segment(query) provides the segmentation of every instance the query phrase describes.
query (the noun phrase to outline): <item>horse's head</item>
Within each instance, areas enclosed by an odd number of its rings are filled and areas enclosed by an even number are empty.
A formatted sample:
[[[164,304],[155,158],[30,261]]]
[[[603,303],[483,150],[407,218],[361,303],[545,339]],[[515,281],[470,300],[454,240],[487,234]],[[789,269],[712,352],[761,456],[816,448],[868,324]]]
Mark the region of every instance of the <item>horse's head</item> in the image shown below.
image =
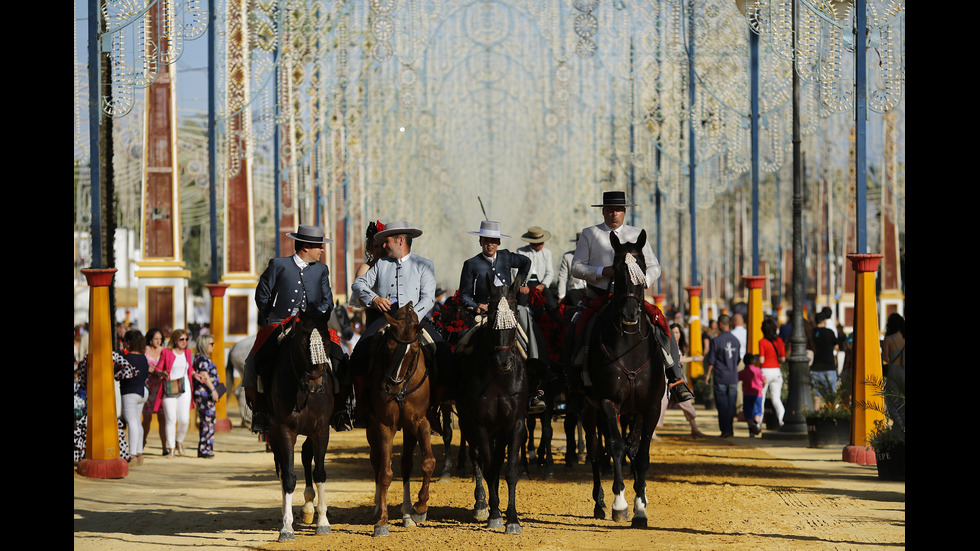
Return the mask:
[[[298,312],[292,331],[291,340],[293,364],[298,374],[320,372],[329,362],[329,353],[331,338],[330,331],[328,326],[329,320],[327,315],[315,309]]]
[[[492,356],[494,365],[499,372],[508,372],[514,369],[516,365],[516,346],[518,326],[516,307],[516,296],[522,284],[518,281],[514,281],[509,288],[504,286],[494,286],[488,274],[488,284],[490,292],[484,341],[488,347],[492,347]]]
[[[615,233],[610,232],[610,239],[614,252],[614,284],[613,303],[618,306],[620,321],[625,331],[630,331],[630,327],[635,327],[642,321],[644,313],[643,305],[644,301],[644,293],[647,286],[646,269],[645,261],[642,249],[646,243],[646,232],[642,229],[636,243],[621,243]]]
[[[384,376],[391,381],[400,382],[410,370],[412,365],[421,360],[421,347],[420,340],[426,321],[419,322],[412,301],[391,314],[385,313],[388,325],[385,331],[384,346],[387,352],[388,365]]]

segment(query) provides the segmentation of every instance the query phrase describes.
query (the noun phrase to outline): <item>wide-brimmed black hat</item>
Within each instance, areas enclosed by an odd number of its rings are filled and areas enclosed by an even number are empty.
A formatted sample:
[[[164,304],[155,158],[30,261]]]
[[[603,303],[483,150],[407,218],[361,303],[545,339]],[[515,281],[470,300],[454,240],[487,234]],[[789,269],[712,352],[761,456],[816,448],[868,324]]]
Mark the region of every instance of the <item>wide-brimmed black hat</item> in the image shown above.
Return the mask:
[[[287,233],[287,236],[298,241],[312,243],[332,243],[332,240],[324,237],[324,232],[320,227],[308,225],[299,225],[296,233]]]
[[[593,204],[592,207],[601,207],[612,206],[631,207],[635,205],[631,203],[627,203],[626,195],[624,191],[608,191],[603,193],[602,204]]]

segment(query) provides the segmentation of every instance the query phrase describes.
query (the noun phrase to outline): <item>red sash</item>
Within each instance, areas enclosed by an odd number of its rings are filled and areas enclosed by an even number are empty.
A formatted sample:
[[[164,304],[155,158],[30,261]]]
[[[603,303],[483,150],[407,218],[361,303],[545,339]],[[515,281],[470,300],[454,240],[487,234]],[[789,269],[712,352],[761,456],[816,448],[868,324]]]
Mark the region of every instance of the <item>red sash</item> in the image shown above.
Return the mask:
[[[602,307],[611,295],[607,295],[594,298],[588,304],[581,314],[576,326],[576,337],[580,336],[586,327],[589,319]],[[652,303],[644,301],[644,307],[652,322],[663,331],[669,335],[670,330],[666,318],[658,307]]]

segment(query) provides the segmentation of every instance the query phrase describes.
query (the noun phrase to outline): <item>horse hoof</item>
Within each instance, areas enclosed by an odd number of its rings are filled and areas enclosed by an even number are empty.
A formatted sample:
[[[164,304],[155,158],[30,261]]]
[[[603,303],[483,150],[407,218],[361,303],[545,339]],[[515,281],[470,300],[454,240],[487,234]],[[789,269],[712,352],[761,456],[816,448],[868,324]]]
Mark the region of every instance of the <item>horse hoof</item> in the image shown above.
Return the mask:
[[[314,520],[315,515],[313,511],[307,512],[304,508],[302,522],[305,524],[311,524],[315,521]]]
[[[504,527],[503,523],[503,519],[498,517],[498,518],[489,519],[487,523],[487,529],[500,529]]]
[[[316,534],[319,535],[331,534],[332,529],[330,525],[327,525],[323,526],[317,526],[316,530]]]
[[[612,520],[615,522],[623,522],[627,521],[629,516],[628,509],[616,510],[618,509],[612,509]]]
[[[508,523],[506,526],[505,533],[510,534],[521,534],[521,528],[519,523]]]
[[[483,508],[481,509],[474,509],[473,515],[475,520],[481,522],[486,521],[489,517],[489,508]]]
[[[448,472],[444,472],[440,477],[439,482],[443,483],[447,483],[451,482],[451,474]]]
[[[411,515],[408,514],[404,514],[406,515],[403,515],[403,527],[415,527],[416,523],[413,519]]]
[[[644,529],[648,527],[647,521],[647,517],[634,517],[631,523],[631,528],[640,528]]]
[[[289,532],[285,531],[281,531],[279,535],[278,541],[280,542],[291,541],[295,540],[294,532],[290,531]]]
[[[410,513],[411,520],[417,524],[421,524],[425,522],[427,518],[427,512],[422,513]]]
[[[379,526],[374,527],[373,537],[389,536],[389,530],[388,526]]]
[[[595,519],[601,520],[605,520],[605,513],[603,508],[597,506],[594,508],[594,512],[593,515]]]

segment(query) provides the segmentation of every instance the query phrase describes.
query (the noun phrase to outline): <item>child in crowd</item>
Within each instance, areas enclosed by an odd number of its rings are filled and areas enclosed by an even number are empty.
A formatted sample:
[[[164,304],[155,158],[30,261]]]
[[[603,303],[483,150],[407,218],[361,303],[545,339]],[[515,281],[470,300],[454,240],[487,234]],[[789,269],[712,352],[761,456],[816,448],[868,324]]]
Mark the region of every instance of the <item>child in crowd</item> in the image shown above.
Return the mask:
[[[739,373],[739,379],[742,383],[743,401],[743,413],[748,426],[750,438],[761,433],[762,429],[761,423],[763,414],[763,400],[762,391],[764,387],[764,377],[762,373],[760,355],[747,353],[743,359],[744,367]]]

